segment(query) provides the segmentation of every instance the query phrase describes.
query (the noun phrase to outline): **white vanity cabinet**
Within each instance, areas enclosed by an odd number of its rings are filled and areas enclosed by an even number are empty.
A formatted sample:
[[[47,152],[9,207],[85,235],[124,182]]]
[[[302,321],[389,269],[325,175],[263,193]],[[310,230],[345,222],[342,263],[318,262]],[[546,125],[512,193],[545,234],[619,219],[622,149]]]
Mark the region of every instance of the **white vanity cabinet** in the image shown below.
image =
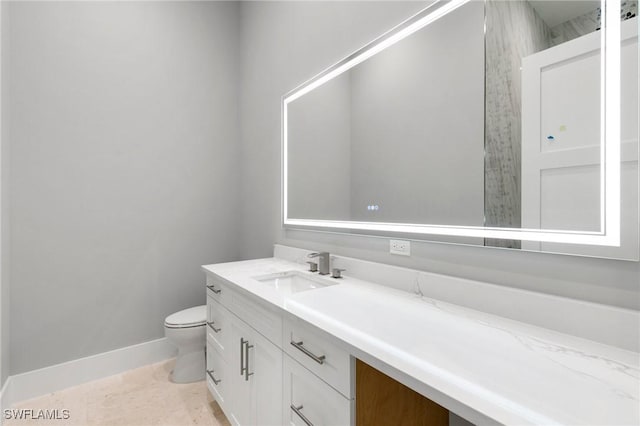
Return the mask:
[[[236,425],[282,425],[282,392],[273,392],[274,388],[280,389],[282,381],[282,350],[267,339],[234,312],[229,310],[226,306],[241,307],[238,311],[250,310],[251,306],[249,301],[242,306],[244,299],[226,285],[212,277],[207,278],[207,337],[206,341],[207,355],[207,385],[212,395],[221,407],[231,422]],[[264,310],[252,312],[251,322],[259,320],[258,315],[275,315]],[[273,321],[265,320],[265,324]]]
[[[383,424],[424,424],[443,426],[466,423],[453,412],[476,424],[640,424],[638,412],[638,379],[627,372],[639,369],[634,344],[625,349],[599,342],[600,333],[575,336],[535,324],[509,318],[410,293],[417,279],[434,293],[448,295],[451,289],[508,300],[511,304],[536,306],[557,316],[568,311],[588,324],[591,318],[605,318],[627,337],[637,330],[638,313],[558,297],[506,291],[492,284],[410,270],[335,256],[334,263],[348,267],[353,274],[360,272],[394,282],[395,289],[349,275],[338,281],[307,272],[301,262],[309,254],[306,250],[276,247],[275,257],[203,266],[207,279],[208,320],[220,325],[221,331],[207,330],[208,386],[229,420],[235,425],[372,426]],[[327,285],[311,288],[309,282]],[[579,364],[580,372],[569,367]]]
[[[284,312],[238,290],[213,274],[207,274],[207,385],[212,395],[221,407],[231,423],[235,425],[332,425],[337,426],[353,424],[354,407],[352,385],[352,364],[350,354],[317,329]]]

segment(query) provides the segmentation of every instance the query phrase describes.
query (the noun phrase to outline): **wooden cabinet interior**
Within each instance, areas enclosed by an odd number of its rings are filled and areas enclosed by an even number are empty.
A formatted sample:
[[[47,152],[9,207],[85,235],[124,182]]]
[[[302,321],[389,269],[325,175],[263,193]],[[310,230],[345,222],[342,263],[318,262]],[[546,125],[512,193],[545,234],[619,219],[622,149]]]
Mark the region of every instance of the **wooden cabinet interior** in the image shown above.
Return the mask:
[[[410,425],[433,426],[449,426],[449,414],[448,410],[409,388],[358,359],[356,359],[356,426],[385,426]]]

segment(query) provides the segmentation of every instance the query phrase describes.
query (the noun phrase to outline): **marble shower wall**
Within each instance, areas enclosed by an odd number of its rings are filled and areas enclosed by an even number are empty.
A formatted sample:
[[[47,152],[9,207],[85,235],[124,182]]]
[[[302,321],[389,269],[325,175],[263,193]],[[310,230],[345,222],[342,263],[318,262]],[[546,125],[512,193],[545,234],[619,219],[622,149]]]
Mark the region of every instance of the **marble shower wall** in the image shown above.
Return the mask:
[[[486,27],[485,50],[486,59],[485,82],[485,226],[513,227],[518,228],[521,224],[521,93],[520,74],[521,58],[549,47],[551,32],[529,3],[525,1],[486,0]],[[486,239],[484,245],[515,248],[520,248],[520,241]]]
[[[601,15],[600,8],[597,8],[592,11],[562,23],[551,28],[551,45],[554,46],[601,29]],[[621,21],[637,16],[638,10],[638,0],[623,0],[621,3]]]

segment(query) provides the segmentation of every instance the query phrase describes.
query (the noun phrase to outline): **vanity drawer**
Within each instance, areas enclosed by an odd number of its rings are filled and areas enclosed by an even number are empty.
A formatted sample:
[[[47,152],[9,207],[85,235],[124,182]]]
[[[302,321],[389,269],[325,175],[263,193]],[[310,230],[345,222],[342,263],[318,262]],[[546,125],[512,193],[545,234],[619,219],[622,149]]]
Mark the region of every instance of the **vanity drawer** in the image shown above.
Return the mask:
[[[283,417],[286,425],[298,425],[303,426],[307,424],[302,417],[315,426],[330,425],[348,425],[353,424],[352,420],[353,404],[352,400],[346,398],[334,389],[325,383],[293,359],[285,355],[283,369],[284,400],[283,409]]]
[[[231,387],[231,380],[229,368],[227,363],[216,351],[213,347],[211,342],[207,341],[206,374],[206,378],[207,386],[213,397],[224,410],[227,402],[228,393]]]
[[[213,297],[217,302],[222,302],[228,298],[228,285],[224,281],[214,275],[206,274],[206,281],[207,295]]]
[[[228,360],[230,351],[228,349],[230,338],[231,327],[230,326],[231,321],[230,314],[227,310],[210,295],[207,295],[207,325],[206,330],[207,340],[212,346],[224,359]]]
[[[283,329],[283,338],[282,347],[290,356],[348,398],[352,398],[351,375],[351,363],[350,354],[345,350],[330,336],[310,325],[293,317],[288,317],[285,321]]]

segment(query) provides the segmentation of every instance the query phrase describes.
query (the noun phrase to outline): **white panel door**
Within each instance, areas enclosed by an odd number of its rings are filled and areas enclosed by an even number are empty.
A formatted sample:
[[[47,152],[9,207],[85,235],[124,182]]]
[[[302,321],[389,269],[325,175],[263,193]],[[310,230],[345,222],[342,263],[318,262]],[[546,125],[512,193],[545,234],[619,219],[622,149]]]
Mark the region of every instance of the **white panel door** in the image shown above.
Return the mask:
[[[601,178],[600,113],[600,58],[601,32],[595,32],[524,58],[522,70],[522,228],[586,231],[599,231],[601,227],[601,210],[600,187]],[[622,22],[622,103],[621,198],[622,205],[621,230],[621,247],[603,247],[552,243],[522,242],[523,249],[638,260],[638,63],[637,18]]]

